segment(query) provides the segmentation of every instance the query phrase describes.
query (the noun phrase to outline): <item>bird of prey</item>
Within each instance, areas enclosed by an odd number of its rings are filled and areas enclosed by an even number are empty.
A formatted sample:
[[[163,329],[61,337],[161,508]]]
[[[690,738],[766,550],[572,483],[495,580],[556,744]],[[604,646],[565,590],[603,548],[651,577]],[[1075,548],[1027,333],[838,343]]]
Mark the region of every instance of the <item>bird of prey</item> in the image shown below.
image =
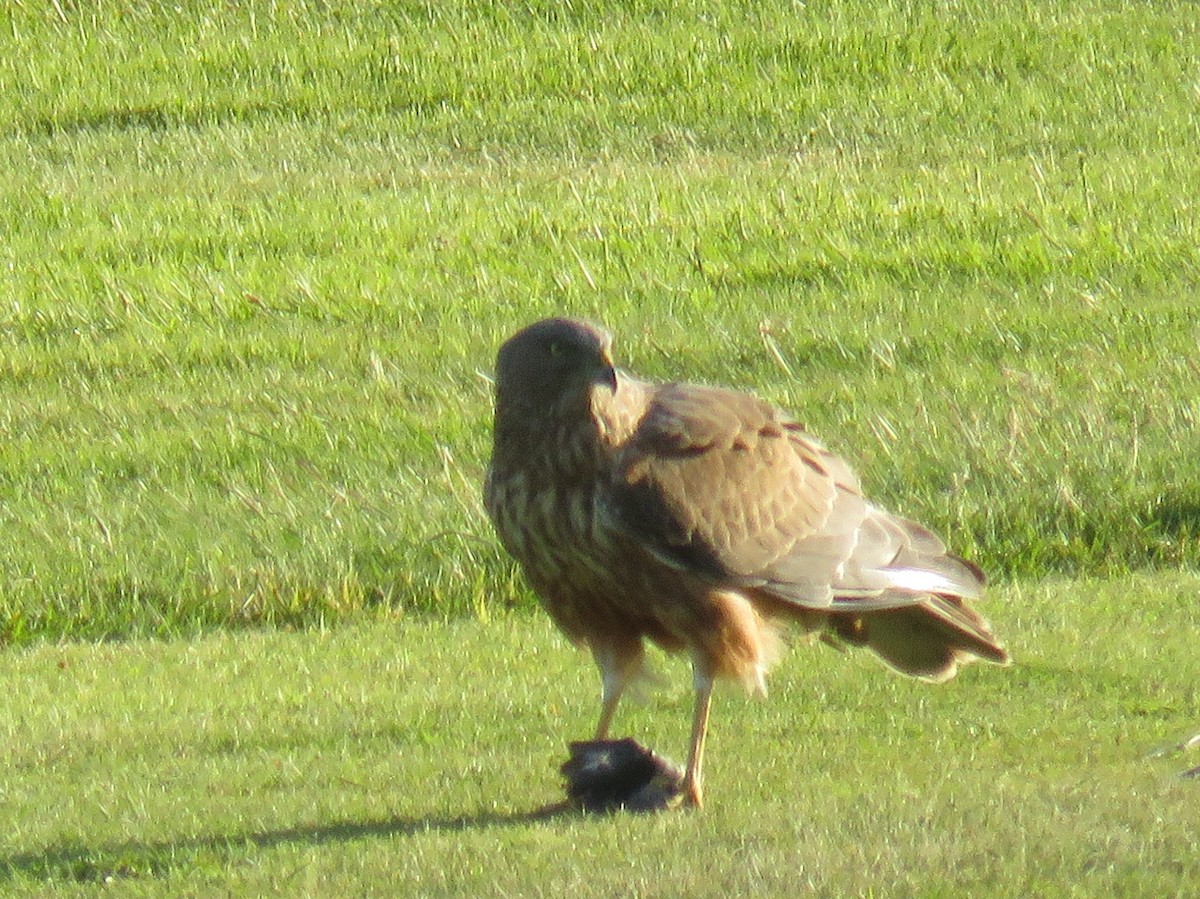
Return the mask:
[[[595,740],[606,740],[621,693],[643,670],[645,640],[690,657],[695,691],[694,720],[679,804],[701,805],[703,752],[714,678],[732,678],[752,692],[765,693],[765,674],[780,652],[782,630],[789,624],[837,643],[868,648],[898,672],[934,681],[949,680],[960,664],[976,659],[1007,665],[1009,657],[984,620],[967,603],[981,594],[985,576],[977,566],[948,552],[940,539],[921,525],[888,513],[866,500],[850,467],[780,411],[747,393],[685,383],[648,384],[614,368],[609,334],[586,322],[554,317],[528,325],[500,346],[496,364],[493,449],[484,489],[486,509],[505,549],[516,559],[547,612],[572,642],[591,651],[601,675],[603,701]]]

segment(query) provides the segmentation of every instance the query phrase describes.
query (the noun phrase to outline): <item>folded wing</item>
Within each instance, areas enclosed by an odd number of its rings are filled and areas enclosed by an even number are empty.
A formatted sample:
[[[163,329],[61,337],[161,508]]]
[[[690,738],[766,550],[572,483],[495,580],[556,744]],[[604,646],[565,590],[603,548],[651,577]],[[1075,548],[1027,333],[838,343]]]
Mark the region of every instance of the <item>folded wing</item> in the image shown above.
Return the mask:
[[[851,600],[859,611],[909,605],[928,592],[974,598],[981,590],[984,578],[976,566],[948,554],[940,539],[920,525],[885,513],[862,498],[857,478],[846,464],[773,408],[749,395],[707,387],[671,384],[657,389],[641,422],[623,449],[605,508],[611,521],[668,563],[737,586],[762,588],[782,598],[809,608],[832,608]]]

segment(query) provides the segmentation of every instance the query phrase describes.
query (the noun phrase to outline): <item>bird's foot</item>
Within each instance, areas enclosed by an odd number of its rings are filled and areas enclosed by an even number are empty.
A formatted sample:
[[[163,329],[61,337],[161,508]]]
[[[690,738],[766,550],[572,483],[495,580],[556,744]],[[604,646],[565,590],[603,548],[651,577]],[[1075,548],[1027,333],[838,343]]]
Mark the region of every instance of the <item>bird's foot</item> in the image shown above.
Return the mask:
[[[703,803],[702,791],[700,785],[697,781],[690,779],[685,775],[684,779],[680,787],[681,799],[681,805],[689,807],[698,808],[702,807]]]
[[[596,740],[570,743],[570,756],[560,769],[565,777],[568,802],[585,812],[610,812],[622,809],[638,812],[661,811],[692,804],[690,793],[683,788],[683,774],[676,766],[631,738],[618,740]]]

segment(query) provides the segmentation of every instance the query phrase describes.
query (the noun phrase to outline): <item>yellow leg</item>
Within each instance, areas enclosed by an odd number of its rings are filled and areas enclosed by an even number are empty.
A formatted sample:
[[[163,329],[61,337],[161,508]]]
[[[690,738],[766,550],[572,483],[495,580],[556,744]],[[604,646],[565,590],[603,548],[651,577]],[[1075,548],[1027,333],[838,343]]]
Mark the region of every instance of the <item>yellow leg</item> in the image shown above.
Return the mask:
[[[622,690],[617,689],[610,691],[606,690],[603,697],[602,709],[596,732],[595,741],[607,739],[613,717],[620,699]]]
[[[616,648],[609,646],[593,647],[593,655],[600,672],[602,684],[602,709],[595,736],[596,741],[607,739],[614,715],[620,700],[626,688],[641,669],[642,659],[642,646],[640,641],[628,646]]]
[[[697,672],[694,676],[696,692],[692,732],[687,766],[681,788],[683,792],[683,803],[698,807],[703,805],[702,786],[702,768],[704,748],[713,688],[712,678]]]

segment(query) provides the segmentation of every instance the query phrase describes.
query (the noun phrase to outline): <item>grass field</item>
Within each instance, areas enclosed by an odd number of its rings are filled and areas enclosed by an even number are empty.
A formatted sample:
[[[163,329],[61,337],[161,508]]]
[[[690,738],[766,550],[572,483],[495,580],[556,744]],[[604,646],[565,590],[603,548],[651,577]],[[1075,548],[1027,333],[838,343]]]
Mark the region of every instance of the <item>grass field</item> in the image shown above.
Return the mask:
[[[768,701],[747,701],[732,690],[718,696],[709,751],[708,806],[699,814],[538,819],[536,811],[559,796],[555,764],[565,755],[564,738],[590,730],[596,708],[594,676],[540,618],[345,627],[326,633],[219,634],[192,641],[46,645],[16,652],[4,663],[7,688],[0,697],[0,738],[10,750],[0,783],[9,826],[0,837],[0,892],[87,891],[114,880],[123,895],[151,894],[676,896],[791,895],[811,890],[823,895],[1184,896],[1200,871],[1194,850],[1196,782],[1175,777],[1200,758],[1154,752],[1199,730],[1195,646],[1197,575],[1141,576],[997,589],[1018,663],[1010,672],[975,667],[941,689],[894,677],[866,657],[797,645],[776,674]],[[671,686],[624,707],[621,723],[676,759],[685,747],[691,698],[685,665],[662,661]]]
[[[1199,729],[1196,574],[1200,559],[1200,323],[1200,25],[1189,3],[761,2],[269,3],[16,0],[0,8],[0,690],[11,754],[0,797],[18,823],[0,844],[0,890],[83,889],[110,874],[145,892],[362,893],[397,882],[426,893],[667,894],[812,886],[823,893],[1170,894],[1196,874],[1186,822],[1196,783],[1171,779],[1189,760],[1144,756]],[[889,678],[866,660],[798,649],[765,704],[721,701],[713,741],[711,810],[670,820],[530,822],[520,816],[552,796],[564,739],[586,734],[595,711],[591,670],[552,636],[484,520],[477,495],[489,441],[491,359],[502,337],[536,316],[567,312],[607,322],[621,362],[640,374],[748,387],[789,408],[858,468],[873,498],[933,526],[994,577],[986,611],[1017,657],[1012,671],[974,670],[940,691]],[[629,727],[665,752],[680,746],[687,697],[670,690],[630,713]]]

